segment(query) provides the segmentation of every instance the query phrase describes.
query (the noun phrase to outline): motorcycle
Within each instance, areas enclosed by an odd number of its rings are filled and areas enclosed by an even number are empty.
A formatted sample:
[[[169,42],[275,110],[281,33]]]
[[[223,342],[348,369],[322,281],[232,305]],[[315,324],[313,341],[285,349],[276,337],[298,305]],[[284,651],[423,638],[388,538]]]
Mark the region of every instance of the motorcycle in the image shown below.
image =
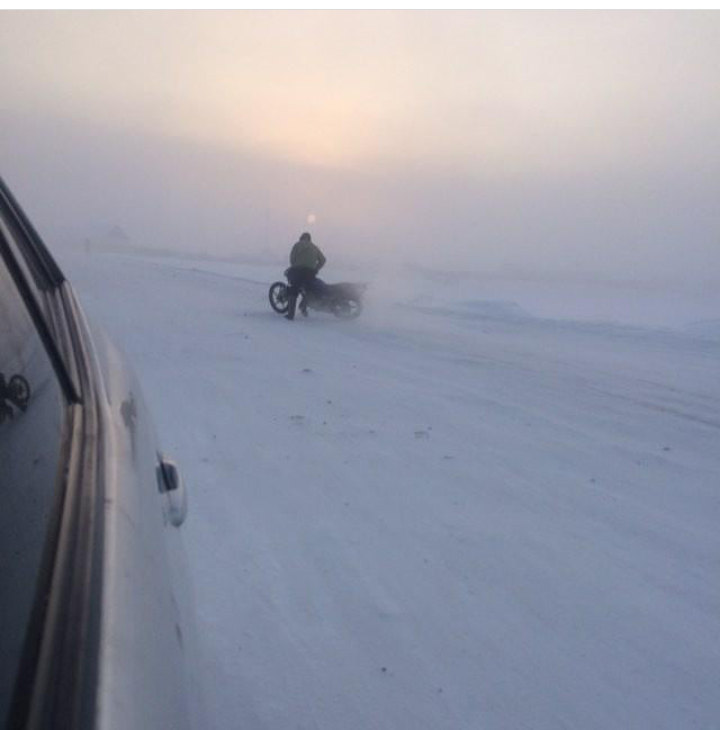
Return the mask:
[[[359,316],[363,308],[362,298],[367,286],[366,284],[346,282],[330,285],[316,279],[314,288],[307,288],[301,287],[298,299],[298,307],[301,313],[306,315],[308,309],[331,313],[338,318],[347,319],[353,319]],[[288,294],[289,284],[279,281],[271,285],[269,291],[269,298],[272,309],[279,314],[284,314],[289,310]],[[289,268],[284,272],[287,279]]]
[[[11,377],[7,381],[4,374],[0,373],[0,423],[13,418],[14,414],[11,404],[22,412],[25,412],[30,398],[30,387],[28,381],[22,375],[16,374]]]

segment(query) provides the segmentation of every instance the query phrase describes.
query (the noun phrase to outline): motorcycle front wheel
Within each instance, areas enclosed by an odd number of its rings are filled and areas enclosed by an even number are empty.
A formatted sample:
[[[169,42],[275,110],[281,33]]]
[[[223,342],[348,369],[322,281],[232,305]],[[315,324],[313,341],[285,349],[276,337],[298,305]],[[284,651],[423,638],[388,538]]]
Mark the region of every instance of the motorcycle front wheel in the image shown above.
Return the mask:
[[[269,299],[272,309],[276,312],[282,314],[287,313],[289,304],[288,301],[288,288],[286,284],[282,282],[274,282],[269,289]]]

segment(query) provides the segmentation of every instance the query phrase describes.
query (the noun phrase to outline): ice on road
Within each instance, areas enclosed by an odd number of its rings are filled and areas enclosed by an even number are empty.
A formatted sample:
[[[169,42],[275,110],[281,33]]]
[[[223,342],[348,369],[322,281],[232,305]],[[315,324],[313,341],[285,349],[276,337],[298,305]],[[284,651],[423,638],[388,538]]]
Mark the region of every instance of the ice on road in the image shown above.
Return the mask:
[[[178,460],[188,484],[191,510],[184,529],[195,587],[203,652],[197,678],[204,688],[209,728],[433,729],[708,729],[720,723],[720,330],[715,321],[684,330],[536,318],[519,307],[482,295],[447,303],[415,296],[394,302],[390,285],[371,286],[366,312],[354,323],[318,314],[290,323],[270,311],[266,290],[282,269],[96,255],[72,262],[70,272],[87,310],[125,349],[139,374],[166,451]]]

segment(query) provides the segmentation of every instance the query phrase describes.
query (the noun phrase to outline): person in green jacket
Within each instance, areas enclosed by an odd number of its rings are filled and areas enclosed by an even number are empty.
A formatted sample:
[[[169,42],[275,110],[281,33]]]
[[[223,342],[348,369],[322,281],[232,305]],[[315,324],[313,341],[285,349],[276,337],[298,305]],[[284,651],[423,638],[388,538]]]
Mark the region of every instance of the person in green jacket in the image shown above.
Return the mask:
[[[288,310],[285,316],[290,320],[294,319],[297,298],[301,289],[312,290],[317,282],[316,275],[326,262],[326,258],[312,240],[310,233],[304,232],[293,246],[290,255],[290,261],[291,267],[287,273],[289,283],[288,292]],[[302,304],[300,309],[306,314]]]

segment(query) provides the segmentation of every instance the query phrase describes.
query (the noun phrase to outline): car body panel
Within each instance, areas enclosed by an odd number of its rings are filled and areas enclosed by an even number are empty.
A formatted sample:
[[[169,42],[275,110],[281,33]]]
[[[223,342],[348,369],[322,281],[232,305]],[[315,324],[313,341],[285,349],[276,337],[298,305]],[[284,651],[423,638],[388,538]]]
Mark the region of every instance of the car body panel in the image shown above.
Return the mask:
[[[100,637],[98,699],[98,729],[123,730],[132,728],[189,729],[198,723],[199,704],[192,676],[197,657],[192,593],[185,567],[187,561],[178,527],[172,523],[170,497],[160,489],[158,441],[139,384],[125,357],[106,335],[95,329],[92,336],[101,387],[98,400],[102,413],[104,454],[105,511],[102,615]]]

